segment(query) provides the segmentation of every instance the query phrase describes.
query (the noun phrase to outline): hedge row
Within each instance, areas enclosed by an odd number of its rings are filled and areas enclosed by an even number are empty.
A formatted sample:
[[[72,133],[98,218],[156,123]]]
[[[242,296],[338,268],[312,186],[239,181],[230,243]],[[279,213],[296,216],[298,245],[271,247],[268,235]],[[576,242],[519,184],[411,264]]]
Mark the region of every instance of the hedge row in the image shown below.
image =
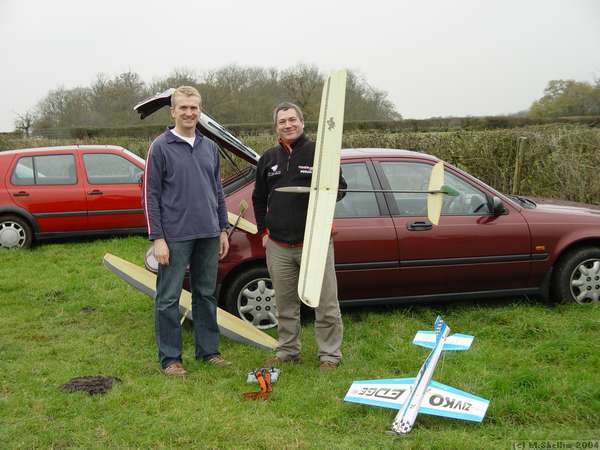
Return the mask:
[[[372,121],[346,122],[343,127],[346,132],[370,130],[375,130],[395,132],[406,131],[420,132],[437,131],[482,130],[520,128],[525,126],[540,125],[555,123],[582,124],[593,126],[600,126],[600,116],[586,116],[557,118],[551,119],[504,116],[494,116],[492,117],[434,118],[419,120],[409,119],[397,121]],[[165,125],[143,125],[136,126],[113,128],[68,128],[35,130],[34,135],[39,137],[56,138],[69,138],[82,139],[98,137],[119,137],[123,136],[136,137],[145,137],[158,135],[165,129]],[[229,130],[237,135],[253,135],[271,132],[274,126],[270,123],[255,123],[253,124],[239,124],[225,125]],[[306,122],[306,131],[316,131],[317,122]]]
[[[470,173],[503,192],[512,192],[519,141],[525,138],[518,194],[558,198],[600,205],[600,184],[597,173],[600,163],[600,128],[573,124],[554,124],[506,129],[477,131],[463,130],[440,132],[428,132],[384,131],[376,129],[345,131],[342,145],[347,148],[399,148],[422,151],[432,154]],[[144,157],[152,137],[96,137],[77,140],[69,139],[49,139],[41,138],[19,139],[0,136],[0,149],[72,144],[106,144],[121,145]],[[273,132],[257,133],[253,130],[252,134],[239,134],[243,141],[260,153],[277,143]],[[308,131],[309,135],[314,138],[314,132]]]

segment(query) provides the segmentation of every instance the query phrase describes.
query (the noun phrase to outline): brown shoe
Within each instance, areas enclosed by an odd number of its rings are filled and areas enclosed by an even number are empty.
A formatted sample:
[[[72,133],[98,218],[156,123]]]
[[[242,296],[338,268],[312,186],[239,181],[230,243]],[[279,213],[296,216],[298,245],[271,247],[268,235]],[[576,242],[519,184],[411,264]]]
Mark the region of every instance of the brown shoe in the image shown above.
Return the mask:
[[[163,369],[163,371],[165,375],[174,376],[185,376],[187,373],[183,366],[180,362],[174,362],[170,364],[170,365]]]
[[[220,355],[214,355],[205,361],[206,363],[219,367],[228,367],[232,365],[232,363],[226,360]]]
[[[301,358],[299,357],[291,358],[287,358],[283,359],[278,357],[279,356],[275,356],[263,362],[263,367],[267,368],[280,366],[282,364],[287,363],[296,364],[301,362]]]
[[[331,372],[336,370],[338,366],[339,363],[334,362],[330,361],[323,361],[321,362],[320,363],[320,371],[324,373],[327,372]]]

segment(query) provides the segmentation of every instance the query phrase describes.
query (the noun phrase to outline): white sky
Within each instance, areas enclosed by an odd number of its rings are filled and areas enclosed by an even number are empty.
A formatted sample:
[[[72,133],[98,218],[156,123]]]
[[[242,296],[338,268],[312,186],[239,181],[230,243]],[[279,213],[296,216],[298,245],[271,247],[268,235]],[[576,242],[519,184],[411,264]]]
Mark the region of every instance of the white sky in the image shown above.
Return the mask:
[[[543,95],[543,90],[550,79],[573,79],[590,82],[600,77],[600,0],[352,0],[340,1],[314,0],[291,1],[255,0],[204,1],[184,0],[0,0],[0,131],[12,131],[16,114],[32,109],[52,88],[89,86],[100,72],[112,76],[128,70],[137,71],[145,82],[168,75],[175,68],[187,67],[200,73],[230,64],[285,68],[300,62],[316,65],[324,72],[346,67],[361,72],[371,85],[387,92],[404,118],[506,114],[525,109]]]

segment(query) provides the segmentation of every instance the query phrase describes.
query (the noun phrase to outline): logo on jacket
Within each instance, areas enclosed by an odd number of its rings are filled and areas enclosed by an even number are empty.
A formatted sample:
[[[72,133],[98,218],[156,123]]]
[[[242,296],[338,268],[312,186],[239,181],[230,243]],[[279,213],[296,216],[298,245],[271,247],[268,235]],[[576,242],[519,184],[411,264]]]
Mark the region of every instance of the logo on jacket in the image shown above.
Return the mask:
[[[267,176],[270,177],[278,175],[282,174],[280,170],[276,170],[278,169],[278,165],[276,164],[269,168],[269,171],[267,172]]]

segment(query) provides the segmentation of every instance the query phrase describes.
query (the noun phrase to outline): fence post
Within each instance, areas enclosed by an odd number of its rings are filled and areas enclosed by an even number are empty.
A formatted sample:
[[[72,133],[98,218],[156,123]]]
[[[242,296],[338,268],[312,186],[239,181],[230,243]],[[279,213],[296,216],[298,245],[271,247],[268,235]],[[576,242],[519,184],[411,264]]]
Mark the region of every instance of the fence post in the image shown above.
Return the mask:
[[[512,190],[512,194],[518,194],[520,186],[521,168],[523,159],[523,155],[525,144],[527,137],[519,137],[518,142],[517,149],[515,157],[515,165],[513,179]]]

